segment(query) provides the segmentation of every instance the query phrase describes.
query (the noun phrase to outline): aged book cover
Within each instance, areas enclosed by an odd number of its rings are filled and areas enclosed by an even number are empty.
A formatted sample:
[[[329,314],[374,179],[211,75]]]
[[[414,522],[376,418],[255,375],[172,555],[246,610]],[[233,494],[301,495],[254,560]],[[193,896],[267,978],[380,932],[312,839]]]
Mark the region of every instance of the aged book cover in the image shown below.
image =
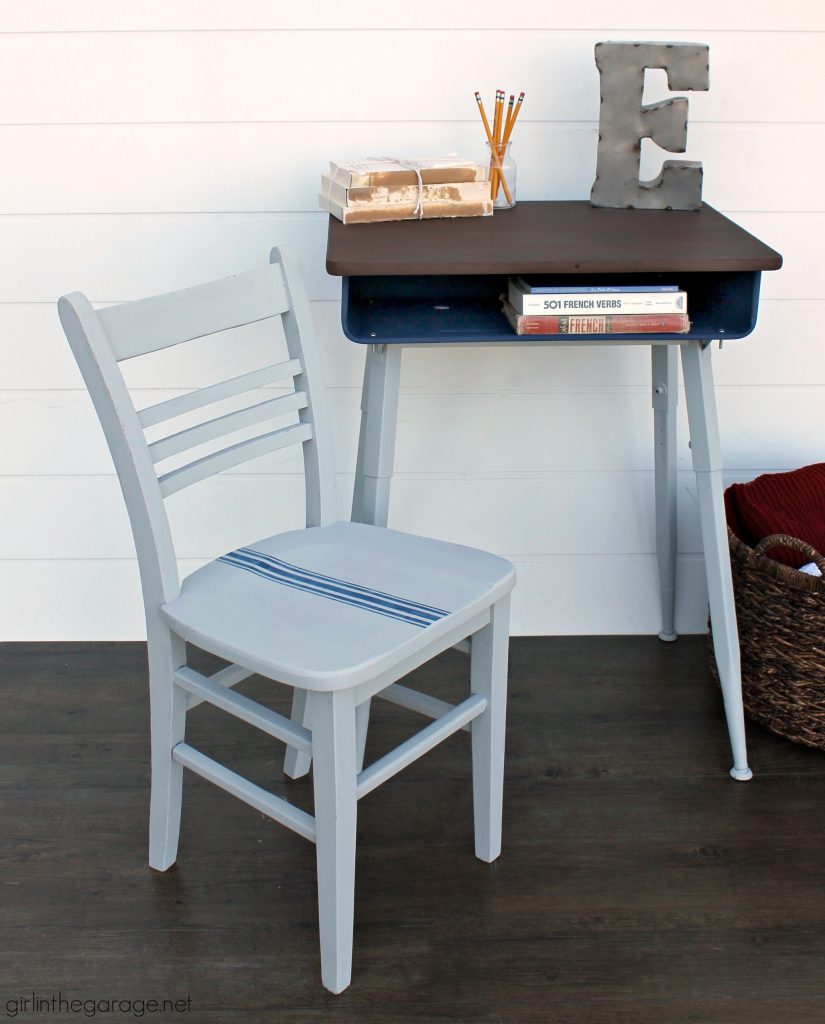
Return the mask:
[[[528,294],[554,294],[565,293],[588,294],[614,293],[663,292],[676,292],[680,290],[676,284],[603,284],[569,285],[548,284],[544,279],[529,275],[521,275],[511,279],[519,289]]]
[[[439,200],[423,201],[421,217],[419,215],[417,202],[362,205],[351,207],[343,207],[322,194],[319,197],[319,205],[345,224],[349,224],[452,217],[463,217],[486,216],[493,214],[493,201],[489,198],[478,201],[445,201]]]
[[[345,187],[333,181],[326,175],[321,176],[321,193],[342,207],[351,207],[365,204],[417,203],[419,194],[419,185],[382,185]],[[426,201],[482,201],[490,198],[490,184],[486,181],[469,181],[438,184],[424,184],[421,189],[422,199]]]
[[[508,286],[508,300],[518,314],[558,315],[565,314],[577,315],[592,314],[651,314],[660,315],[687,312],[687,295],[683,290],[654,290],[646,291],[635,289],[626,291],[618,288],[588,290],[583,287],[566,291],[562,288],[540,292],[528,292],[515,281],[510,279]]]
[[[346,188],[391,185],[418,185],[418,175],[412,165],[418,168],[423,184],[437,184],[482,181],[486,179],[488,165],[449,156],[420,160],[372,159],[339,163],[330,161],[329,177],[333,182]]]
[[[686,314],[658,314],[556,315],[545,315],[519,314],[508,301],[503,301],[504,313],[517,335],[544,334],[550,335],[567,334],[571,335],[586,334],[662,334],[666,333],[685,334],[690,330],[690,322]]]

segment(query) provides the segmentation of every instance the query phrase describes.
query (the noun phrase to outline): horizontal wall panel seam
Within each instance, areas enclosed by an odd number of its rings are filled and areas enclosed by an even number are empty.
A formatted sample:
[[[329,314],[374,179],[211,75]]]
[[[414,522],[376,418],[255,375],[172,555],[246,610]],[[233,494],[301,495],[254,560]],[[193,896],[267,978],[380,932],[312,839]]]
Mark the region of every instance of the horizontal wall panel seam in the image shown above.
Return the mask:
[[[512,398],[590,395],[614,395],[632,397],[649,393],[651,384],[643,381],[637,384],[559,385],[555,387],[525,387],[519,384],[511,385],[401,385],[400,390],[401,395],[444,397],[479,397]],[[823,390],[825,383],[799,384],[730,384],[716,383],[715,390],[721,393],[739,392],[758,393],[809,393]],[[8,401],[14,401],[26,396],[31,396],[32,401],[44,401],[49,394],[59,395],[69,399],[86,398],[88,392],[82,388],[51,388],[0,388],[0,405],[8,395]],[[177,387],[131,387],[130,392],[136,396],[154,394],[180,394],[190,390],[185,386]],[[341,394],[362,394],[358,385],[326,385],[326,391]],[[255,388],[256,394],[289,392],[287,388]],[[680,397],[684,395],[684,386],[679,384]],[[724,351],[718,358],[724,358]]]
[[[276,216],[281,217],[314,215],[324,213],[313,208],[284,210],[276,208],[271,209],[239,210],[178,210],[174,211],[154,210],[108,210],[104,212],[93,210],[75,210],[71,211],[45,210],[26,212],[0,213],[0,222],[4,219],[92,217],[128,217],[133,218],[156,217],[209,217]],[[725,211],[725,215],[735,219],[736,215],[763,214],[790,216],[806,216],[825,213],[825,209],[796,210],[754,209],[744,209],[733,211]]]
[[[0,311],[5,307],[15,308],[22,307],[41,308],[45,307],[56,308],[56,300],[0,300]],[[821,297],[816,296],[811,298],[799,297],[766,297],[760,299],[760,309],[767,305],[782,303],[817,303],[821,301]],[[311,300],[311,305],[340,305],[340,299],[315,298]],[[99,299],[93,297],[89,299],[93,305],[114,304],[123,300]],[[747,339],[729,342],[731,345],[742,344],[747,344]],[[6,343],[7,339],[0,337],[0,344]],[[525,349],[530,343],[524,343]]]
[[[522,554],[505,551],[500,551],[499,556],[512,560],[518,564],[534,564],[579,562],[583,560],[591,560],[601,563],[608,562],[625,563],[638,561],[646,562],[657,557],[654,551],[627,553],[618,553],[566,552],[562,554],[544,554],[530,553]],[[0,564],[10,565],[49,564],[59,565],[64,564],[127,564],[137,566],[137,560],[133,557],[110,557],[98,558],[80,557],[74,558],[65,556],[58,558],[30,558],[24,559],[0,558]],[[201,558],[189,556],[178,560],[181,566],[198,567],[212,560],[211,555]],[[703,559],[700,551],[680,551],[678,557],[680,561],[691,562]]]
[[[359,27],[330,25],[305,27],[286,27],[158,28],[80,29],[8,30],[0,31],[0,38],[27,36],[39,37],[50,36],[126,35],[131,36],[143,35],[204,34],[218,35],[223,34],[265,35],[349,33],[354,34],[399,33],[464,33],[470,28],[473,32],[494,33],[498,35],[542,32],[549,34],[579,35],[596,31],[579,25],[563,25],[555,24],[551,27],[521,23],[517,27],[504,23],[494,26],[436,24],[424,26],[383,26]],[[682,34],[701,30],[706,35],[746,37],[750,35],[780,34],[785,35],[810,35],[825,34],[825,29],[808,28],[719,28],[692,26],[681,21],[677,29],[672,23],[667,28],[658,20],[651,26],[640,26],[643,31],[663,31]],[[600,25],[599,32],[613,31],[627,33],[636,31],[636,26],[618,23],[612,26]]]
[[[525,471],[478,470],[469,472],[456,471],[394,471],[393,480],[428,481],[448,481],[471,484],[480,481],[536,482],[587,479],[622,479],[654,476],[652,464],[650,468],[605,470],[601,469],[574,470],[570,469]],[[57,480],[117,480],[116,473],[20,473],[0,474],[0,481]],[[279,471],[262,471],[258,473],[239,471],[216,474],[211,480],[257,480],[261,478],[303,480],[303,472],[288,470]],[[725,464],[723,472],[726,477],[778,471],[775,466],[763,465],[757,467],[730,465]],[[692,481],[695,474],[691,468],[678,468],[676,474]],[[337,480],[353,479],[353,470],[344,470],[336,473]]]
[[[91,218],[121,218],[140,219],[148,217],[160,218],[243,218],[266,217],[290,218],[309,217],[327,219],[329,215],[324,211],[316,208],[302,209],[289,209],[274,208],[255,210],[179,210],[103,211],[95,210],[73,211],[39,211],[26,213],[16,212],[0,213],[0,220],[39,221],[50,219]],[[825,210],[819,209],[791,210],[769,209],[725,209],[718,211],[733,219],[743,215],[766,215],[788,217],[805,217],[825,214]]]
[[[208,126],[219,127],[223,126],[340,125],[376,127],[381,125],[394,126],[399,124],[423,127],[468,126],[477,127],[477,122],[470,118],[447,118],[439,121],[429,118],[401,118],[389,120],[385,117],[372,119],[366,118],[303,119],[292,120],[270,119],[231,119],[211,120],[207,119],[185,120],[79,120],[8,122],[0,121],[0,129],[63,128],[69,127],[158,126],[169,127]],[[705,118],[698,116],[690,118],[690,125],[736,129],[740,127],[781,128],[794,126],[803,127],[822,127],[825,121],[809,119],[799,120],[720,119]],[[519,124],[543,127],[558,126],[567,130],[598,131],[598,120],[532,118],[526,115],[519,118]],[[674,97],[683,94],[685,90],[674,93]]]

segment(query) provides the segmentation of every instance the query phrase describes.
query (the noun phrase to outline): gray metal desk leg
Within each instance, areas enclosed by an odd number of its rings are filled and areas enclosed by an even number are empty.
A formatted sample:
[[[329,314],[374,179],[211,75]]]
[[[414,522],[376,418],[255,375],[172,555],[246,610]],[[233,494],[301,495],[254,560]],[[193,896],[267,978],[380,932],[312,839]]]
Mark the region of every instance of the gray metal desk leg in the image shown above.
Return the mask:
[[[675,628],[675,591],[677,551],[677,509],[676,412],[678,389],[678,357],[675,345],[652,345],[651,349],[652,357],[652,403],[654,411],[654,433],[655,455],[654,464],[655,494],[656,542],[661,608],[661,640],[671,642],[677,639]]]
[[[351,516],[352,521],[387,527],[390,487],[393,470],[402,346],[398,345],[370,345],[367,350],[361,402],[361,417]],[[358,772],[362,769],[369,721],[371,701],[367,700],[356,708],[356,759]]]
[[[367,350],[361,404],[361,418],[351,517],[352,521],[381,526],[387,526],[390,486],[393,470],[401,360],[401,345],[370,345]]]
[[[702,347],[702,342],[693,342],[681,346],[686,401],[690,428],[693,463],[696,479],[714,645],[734,762],[730,775],[737,780],[749,780],[753,775],[748,767],[741,686],[740,656],[723,498],[721,455],[711,362],[711,346]]]

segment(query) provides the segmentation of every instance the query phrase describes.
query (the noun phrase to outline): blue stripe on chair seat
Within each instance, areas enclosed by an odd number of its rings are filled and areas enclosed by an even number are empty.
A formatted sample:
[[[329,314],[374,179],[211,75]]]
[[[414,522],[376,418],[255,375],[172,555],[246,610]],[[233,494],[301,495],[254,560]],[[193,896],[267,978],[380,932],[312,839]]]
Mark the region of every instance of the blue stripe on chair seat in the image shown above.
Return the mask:
[[[323,575],[286,562],[250,548],[241,548],[219,557],[219,561],[250,572],[266,580],[307,592],[393,619],[424,628],[449,614],[446,610],[433,607],[347,581]]]
[[[300,573],[306,577],[310,577],[316,580],[337,585],[344,584],[348,589],[365,594],[389,599],[391,601],[401,603],[413,609],[425,612],[434,613],[434,618],[440,618],[450,613],[444,609],[431,606],[418,602],[354,583],[325,575],[293,564],[251,548],[240,548],[239,552],[247,553],[266,560],[269,564]]]

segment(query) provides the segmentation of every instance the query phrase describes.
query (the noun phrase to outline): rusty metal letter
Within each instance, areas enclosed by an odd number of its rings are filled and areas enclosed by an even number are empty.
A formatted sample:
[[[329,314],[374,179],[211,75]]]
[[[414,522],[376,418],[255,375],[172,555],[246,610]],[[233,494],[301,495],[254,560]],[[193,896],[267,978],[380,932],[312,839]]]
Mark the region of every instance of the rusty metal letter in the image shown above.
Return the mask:
[[[595,61],[600,74],[601,104],[596,178],[591,191],[591,205],[599,207],[624,207],[646,209],[695,210],[701,205],[702,164],[694,161],[664,161],[661,173],[655,180],[642,183],[639,179],[642,138],[649,137],[661,147],[672,152],[684,152],[686,147],[688,100],[682,97],[642,106],[645,68],[658,68],[666,70],[668,86],[671,90],[707,90],[709,86],[709,47],[703,44],[674,43],[602,42],[595,46]]]

